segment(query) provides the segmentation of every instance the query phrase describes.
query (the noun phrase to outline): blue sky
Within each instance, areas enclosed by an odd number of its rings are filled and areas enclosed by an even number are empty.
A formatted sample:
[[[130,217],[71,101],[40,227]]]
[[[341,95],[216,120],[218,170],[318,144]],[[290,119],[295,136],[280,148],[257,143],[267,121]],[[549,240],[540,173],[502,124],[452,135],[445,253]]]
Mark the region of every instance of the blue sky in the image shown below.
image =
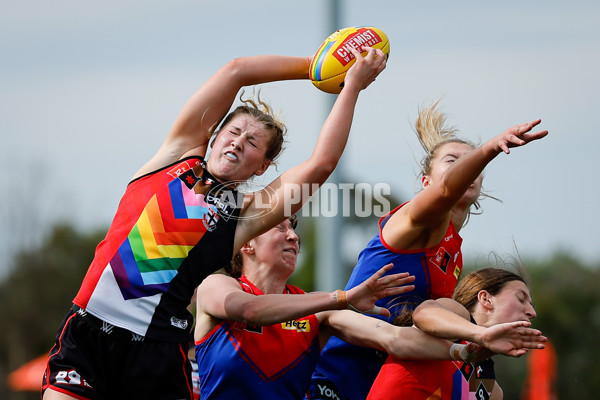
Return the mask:
[[[562,248],[589,262],[600,263],[598,198],[600,162],[596,154],[600,145],[597,128],[600,58],[600,3],[592,1],[440,1],[418,2],[341,0],[340,26],[373,25],[387,32],[392,47],[387,70],[360,97],[351,136],[341,168],[355,182],[388,183],[397,197],[410,198],[417,189],[417,161],[423,155],[411,129],[419,105],[443,96],[442,107],[461,135],[476,142],[487,140],[514,124],[542,117],[541,128],[550,130],[550,137],[495,159],[486,170],[485,189],[504,202],[484,201],[484,215],[475,217],[462,232],[465,257],[485,256],[492,251],[514,253],[514,242],[522,255],[545,257]],[[3,1],[0,22],[0,122],[1,198],[0,255],[5,261],[12,251],[35,244],[54,222],[65,219],[84,229],[108,225],[130,177],[157,150],[186,99],[221,65],[232,57],[264,53],[310,56],[330,32],[324,0],[294,2],[268,1],[131,1],[78,2],[69,0],[13,2]],[[279,110],[289,129],[289,147],[279,163],[282,171],[308,158],[332,98],[314,88],[307,80],[263,85],[263,95]],[[269,172],[265,179],[274,178],[276,171]],[[0,276],[8,264],[0,264]]]

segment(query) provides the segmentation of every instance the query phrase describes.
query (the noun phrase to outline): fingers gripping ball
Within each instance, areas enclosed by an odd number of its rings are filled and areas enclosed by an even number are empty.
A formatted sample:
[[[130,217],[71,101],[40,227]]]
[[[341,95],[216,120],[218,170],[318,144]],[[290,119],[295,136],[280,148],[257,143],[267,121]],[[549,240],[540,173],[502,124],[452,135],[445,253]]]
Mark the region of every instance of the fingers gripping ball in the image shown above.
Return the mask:
[[[382,31],[374,27],[350,27],[338,30],[328,37],[321,45],[313,57],[310,66],[310,78],[313,84],[319,89],[325,92],[335,94],[339,93],[343,87],[345,75],[348,70],[355,62],[355,57],[349,49],[351,47],[359,50],[364,46],[372,47],[383,51],[387,58],[389,55],[390,45],[387,35]],[[363,57],[367,52],[362,52]]]

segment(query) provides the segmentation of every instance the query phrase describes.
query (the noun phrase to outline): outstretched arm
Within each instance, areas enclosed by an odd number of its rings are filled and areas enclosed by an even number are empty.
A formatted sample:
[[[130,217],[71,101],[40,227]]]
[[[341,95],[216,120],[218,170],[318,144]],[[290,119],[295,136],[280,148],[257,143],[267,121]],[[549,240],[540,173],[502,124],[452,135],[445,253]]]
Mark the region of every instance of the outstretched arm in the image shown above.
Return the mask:
[[[244,292],[236,280],[228,276],[220,274],[213,274],[205,279],[197,289],[197,309],[199,313],[207,314],[215,318],[242,321],[256,325],[270,325],[295,319],[326,310],[336,310],[340,307],[336,293],[320,292],[315,292],[304,294],[269,294],[258,296]],[[403,286],[414,280],[414,276],[410,276],[406,273],[391,275],[381,278],[383,272],[391,267],[391,263],[378,271],[375,275],[359,286],[361,286],[351,297],[358,307],[368,310],[372,308],[377,300],[384,297],[401,294],[413,289],[412,285]]]
[[[325,181],[334,170],[344,150],[349,134],[359,93],[370,85],[386,66],[386,57],[380,49],[366,48],[368,54],[364,57],[354,49],[350,49],[356,58],[355,64],[348,70],[344,82],[344,87],[338,96],[322,128],[312,154],[308,160],[288,170],[269,184],[268,188],[257,193],[254,200],[248,204],[243,211],[244,215],[256,215],[265,214],[259,219],[241,220],[236,231],[236,240],[235,251],[253,237],[261,233],[297,212],[310,197]],[[264,204],[269,204],[270,211],[264,214]],[[262,204],[262,209],[257,209]]]
[[[439,338],[426,333],[415,327],[401,327],[390,324],[382,320],[351,312],[343,311],[329,311],[316,314],[320,322],[321,332],[320,339],[323,346],[332,334],[352,344],[382,350],[395,357],[401,359],[426,360],[447,360],[458,359],[452,357],[450,350],[453,343],[448,340]]]
[[[484,144],[454,161],[450,167],[446,170],[440,182],[434,182],[430,188],[419,193],[411,203],[410,210],[410,217],[413,223],[426,225],[444,218],[457,203],[470,186],[478,177],[492,160],[503,151],[508,155],[510,147],[522,146],[532,141],[543,138],[548,134],[547,130],[539,131],[534,133],[530,131],[542,121],[538,119],[530,122],[513,126]]]
[[[201,86],[199,90],[194,93],[184,106],[172,127],[166,139],[156,154],[135,176],[139,176],[168,164],[176,161],[185,156],[194,154],[203,156],[206,154],[210,131],[216,127],[229,110],[237,94],[242,87],[252,85],[274,81],[297,79],[309,79],[308,71],[310,63],[310,57],[299,57],[268,55],[260,55],[233,59],[224,65]]]
[[[490,327],[479,326],[470,322],[468,318],[468,312],[462,305],[451,299],[443,298],[436,300],[427,300],[419,305],[413,313],[413,321],[416,327],[435,336],[448,339],[461,339],[473,342],[488,349],[493,352],[510,356],[520,356],[526,353],[528,349],[543,349],[546,339],[539,330],[530,328],[531,323],[527,321],[518,321],[494,325]]]
[[[393,247],[401,249],[409,249],[429,247],[438,243],[443,238],[450,220],[452,210],[458,205],[462,197],[481,174],[486,166],[499,154],[504,151],[508,154],[510,147],[522,146],[532,141],[540,139],[548,134],[547,130],[534,132],[530,131],[542,121],[538,119],[524,124],[515,125],[477,148],[462,156],[449,154],[435,161],[449,164],[441,177],[431,181],[426,190],[421,190],[410,202],[391,217],[384,229],[384,240]],[[465,204],[464,210],[468,208],[471,204]]]

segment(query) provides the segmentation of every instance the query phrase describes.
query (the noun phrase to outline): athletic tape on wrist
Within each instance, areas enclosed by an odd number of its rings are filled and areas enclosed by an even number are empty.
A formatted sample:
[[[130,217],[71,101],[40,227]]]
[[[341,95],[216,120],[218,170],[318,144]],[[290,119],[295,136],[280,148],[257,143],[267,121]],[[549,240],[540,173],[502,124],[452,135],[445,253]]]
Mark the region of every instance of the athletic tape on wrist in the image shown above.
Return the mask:
[[[367,314],[380,315],[382,310],[382,307],[375,306],[371,309],[367,311],[362,311],[358,309],[348,302],[346,296],[346,292],[339,289],[333,294],[337,301],[338,310],[348,309],[355,312],[363,314]]]
[[[348,309],[349,304],[348,303],[346,297],[346,292],[338,289],[335,293],[335,296],[337,300],[337,304],[338,310]]]
[[[465,344],[454,343],[453,345],[452,343],[450,350],[450,354],[453,360],[460,361],[469,362],[472,358],[474,354],[474,353],[468,351],[467,349],[467,345]]]

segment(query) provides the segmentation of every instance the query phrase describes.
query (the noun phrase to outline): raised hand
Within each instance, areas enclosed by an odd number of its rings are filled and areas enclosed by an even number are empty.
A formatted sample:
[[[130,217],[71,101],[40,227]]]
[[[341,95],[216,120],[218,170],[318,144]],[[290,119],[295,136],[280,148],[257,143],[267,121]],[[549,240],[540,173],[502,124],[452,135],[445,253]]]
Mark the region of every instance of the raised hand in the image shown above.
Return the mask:
[[[382,50],[364,46],[362,51],[367,51],[367,55],[363,57],[359,51],[353,48],[349,48],[356,60],[354,65],[347,71],[344,81],[344,88],[356,85],[358,90],[362,90],[368,87],[375,79],[386,67],[386,57]]]
[[[541,118],[527,123],[519,124],[505,130],[503,133],[492,139],[487,144],[494,145],[497,152],[503,151],[504,153],[509,154],[510,152],[509,148],[522,146],[532,141],[540,139],[544,137],[548,134],[548,130],[544,130],[533,133],[530,132],[534,127],[541,123]]]
[[[415,281],[415,277],[406,272],[384,276],[384,273],[394,267],[391,263],[384,266],[359,285],[347,291],[347,300],[350,308],[363,313],[384,315],[389,317],[390,313],[386,308],[375,306],[375,302],[382,298],[390,296],[396,296],[413,290],[415,286],[408,283]]]

